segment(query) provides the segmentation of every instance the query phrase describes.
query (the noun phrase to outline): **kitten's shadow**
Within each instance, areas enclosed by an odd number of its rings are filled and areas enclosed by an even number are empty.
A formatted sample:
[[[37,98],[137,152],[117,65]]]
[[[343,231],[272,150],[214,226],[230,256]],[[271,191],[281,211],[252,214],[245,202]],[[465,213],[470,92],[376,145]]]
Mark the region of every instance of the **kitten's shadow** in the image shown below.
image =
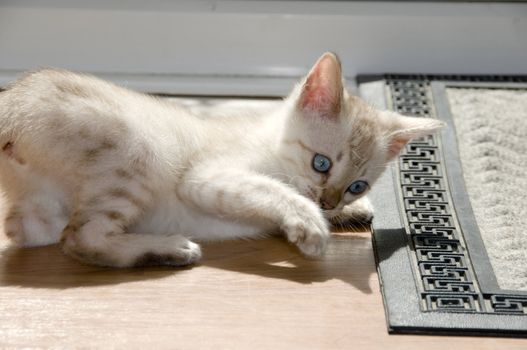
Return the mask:
[[[320,259],[309,259],[301,256],[296,248],[280,237],[274,237],[261,241],[248,241],[234,242],[228,251],[217,247],[219,243],[204,245],[204,253],[205,259],[201,265],[232,271],[260,276],[268,278],[284,279],[298,283],[307,284],[318,283],[336,279],[353,286],[366,294],[372,293],[371,285],[372,281],[371,277],[376,271],[370,236],[338,232],[333,234],[325,256]]]
[[[172,275],[182,269],[177,269],[164,267],[144,269],[121,269],[103,268],[84,265],[62,254],[57,244],[43,247],[27,248],[8,247],[1,250],[0,263],[0,286],[16,286],[34,288],[51,288],[60,289],[119,284],[151,279],[158,279]]]
[[[177,268],[168,267],[120,269],[102,268],[84,265],[64,255],[57,245],[34,248],[3,248],[0,252],[0,286],[16,286],[34,288],[49,288],[60,289],[109,285],[164,278],[194,268],[208,267],[269,278],[282,279],[304,284],[318,283],[336,279],[353,286],[364,293],[371,293],[372,275],[376,273],[370,235],[337,232],[332,237],[326,255],[321,259],[308,259],[300,255],[297,249],[281,237],[272,237],[262,240],[220,242],[202,245],[205,259],[195,267]]]

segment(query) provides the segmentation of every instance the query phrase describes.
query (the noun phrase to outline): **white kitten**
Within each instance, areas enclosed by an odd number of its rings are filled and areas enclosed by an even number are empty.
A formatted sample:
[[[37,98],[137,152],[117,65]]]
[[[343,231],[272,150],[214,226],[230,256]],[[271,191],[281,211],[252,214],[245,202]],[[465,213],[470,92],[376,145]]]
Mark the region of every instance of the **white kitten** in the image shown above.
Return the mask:
[[[371,216],[371,210],[364,196],[386,166],[409,140],[432,132],[442,125],[434,119],[402,117],[392,112],[374,110],[359,98],[349,95],[343,86],[340,64],[335,55],[326,52],[318,61],[308,75],[273,112],[259,115],[200,118],[168,102],[121,88],[90,76],[55,70],[42,70],[28,75],[0,93],[0,178],[9,210],[5,224],[7,236],[22,246],[50,244],[60,241],[65,253],[82,261],[99,265],[121,267],[145,265],[184,265],[196,261],[201,255],[199,246],[189,240],[213,240],[243,237],[257,237],[280,229],[306,255],[317,256],[323,253],[329,236],[327,219],[341,219]]]

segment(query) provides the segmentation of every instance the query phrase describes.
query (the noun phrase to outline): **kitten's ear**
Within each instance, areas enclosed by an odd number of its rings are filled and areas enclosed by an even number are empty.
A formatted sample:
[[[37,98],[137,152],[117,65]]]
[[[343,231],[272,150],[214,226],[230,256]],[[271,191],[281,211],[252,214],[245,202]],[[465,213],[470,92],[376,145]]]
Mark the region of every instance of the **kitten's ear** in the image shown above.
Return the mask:
[[[383,112],[387,118],[386,123],[387,121],[389,126],[388,131],[388,159],[392,159],[398,155],[405,145],[413,139],[425,136],[433,133],[443,127],[445,124],[437,119],[416,117],[406,117],[393,112]]]
[[[309,73],[302,88],[297,106],[302,112],[315,113],[327,117],[336,117],[340,113],[343,93],[341,66],[339,59],[335,54],[327,52],[321,56]]]

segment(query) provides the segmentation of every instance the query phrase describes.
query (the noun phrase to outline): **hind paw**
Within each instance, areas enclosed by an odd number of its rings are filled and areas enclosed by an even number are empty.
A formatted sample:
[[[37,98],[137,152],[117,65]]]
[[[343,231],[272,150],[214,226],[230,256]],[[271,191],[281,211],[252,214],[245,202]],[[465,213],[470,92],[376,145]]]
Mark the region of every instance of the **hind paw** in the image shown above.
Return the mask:
[[[192,264],[198,261],[202,257],[201,249],[199,245],[190,241],[187,241],[173,251],[165,253],[158,253],[148,252],[141,256],[134,262],[133,266],[137,267],[154,266],[184,266]]]

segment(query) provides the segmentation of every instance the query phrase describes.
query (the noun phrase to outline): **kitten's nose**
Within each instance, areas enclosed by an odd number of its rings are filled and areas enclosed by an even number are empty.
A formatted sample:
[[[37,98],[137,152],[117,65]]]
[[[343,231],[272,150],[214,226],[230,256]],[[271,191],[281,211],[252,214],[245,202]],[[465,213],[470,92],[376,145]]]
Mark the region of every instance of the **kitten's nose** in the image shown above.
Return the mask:
[[[320,201],[320,207],[325,210],[331,210],[335,208],[336,206],[336,204],[329,203],[322,199]]]
[[[340,191],[336,190],[336,189],[331,187],[329,188],[324,190],[324,191],[320,199],[320,207],[325,210],[329,210],[333,209],[339,204],[341,197]]]

